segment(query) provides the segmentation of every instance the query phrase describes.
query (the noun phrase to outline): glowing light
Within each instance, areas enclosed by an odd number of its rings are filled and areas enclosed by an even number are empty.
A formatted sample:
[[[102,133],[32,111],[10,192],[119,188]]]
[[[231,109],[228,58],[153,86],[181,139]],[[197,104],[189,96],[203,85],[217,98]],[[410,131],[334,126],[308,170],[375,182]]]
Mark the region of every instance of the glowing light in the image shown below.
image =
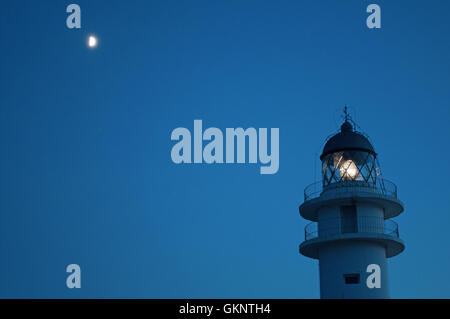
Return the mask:
[[[97,46],[98,42],[97,38],[95,36],[91,35],[88,38],[88,46],[91,48],[95,48]]]
[[[348,161],[344,161],[340,167],[340,174],[343,180],[354,180],[358,175],[358,169],[355,163],[351,160],[346,160]]]

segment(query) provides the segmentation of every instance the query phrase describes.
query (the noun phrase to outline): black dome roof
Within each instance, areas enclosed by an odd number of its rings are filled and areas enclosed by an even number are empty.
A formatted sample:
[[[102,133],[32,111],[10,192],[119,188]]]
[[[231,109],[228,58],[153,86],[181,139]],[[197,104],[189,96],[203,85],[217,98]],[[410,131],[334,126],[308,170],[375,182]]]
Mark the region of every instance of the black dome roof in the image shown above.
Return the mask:
[[[341,131],[329,139],[326,143],[323,150],[322,154],[320,157],[321,161],[325,155],[336,152],[346,150],[356,150],[365,151],[371,153],[376,156],[375,150],[372,145],[367,138],[363,135],[357,132],[353,131],[352,125],[346,120],[341,127]]]

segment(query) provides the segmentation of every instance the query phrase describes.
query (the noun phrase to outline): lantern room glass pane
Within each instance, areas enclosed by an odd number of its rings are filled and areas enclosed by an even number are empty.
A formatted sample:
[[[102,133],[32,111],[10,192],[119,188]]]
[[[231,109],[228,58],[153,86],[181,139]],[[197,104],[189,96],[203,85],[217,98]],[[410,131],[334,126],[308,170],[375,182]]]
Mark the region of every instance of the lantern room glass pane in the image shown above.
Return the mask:
[[[326,155],[322,161],[323,185],[326,186],[335,183],[353,181],[357,181],[375,185],[377,176],[376,171],[375,158],[373,154],[363,151],[341,151]]]

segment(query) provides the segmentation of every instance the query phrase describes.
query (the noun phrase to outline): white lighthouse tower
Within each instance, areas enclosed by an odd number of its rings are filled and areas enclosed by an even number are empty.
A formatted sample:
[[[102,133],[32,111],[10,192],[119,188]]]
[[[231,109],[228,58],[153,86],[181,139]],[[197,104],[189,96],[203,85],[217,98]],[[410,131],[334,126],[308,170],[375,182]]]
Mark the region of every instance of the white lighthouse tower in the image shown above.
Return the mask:
[[[387,263],[387,259],[401,253],[405,246],[399,235],[397,224],[390,219],[403,212],[403,204],[397,197],[396,185],[382,178],[375,150],[365,135],[356,131],[354,122],[350,118],[345,107],[345,119],[339,132],[327,140],[320,158],[322,162],[322,181],[308,186],[304,193],[304,202],[299,208],[300,216],[312,222],[305,227],[305,241],[298,247],[302,255],[319,260],[320,282],[320,298],[389,298]]]

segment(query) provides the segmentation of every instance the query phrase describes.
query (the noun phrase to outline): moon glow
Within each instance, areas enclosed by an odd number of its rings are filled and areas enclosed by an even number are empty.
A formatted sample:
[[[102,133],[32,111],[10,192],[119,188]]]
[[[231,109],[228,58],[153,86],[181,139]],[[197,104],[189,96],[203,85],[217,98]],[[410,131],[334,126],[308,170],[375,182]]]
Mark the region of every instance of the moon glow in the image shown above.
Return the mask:
[[[88,39],[87,43],[89,48],[95,48],[97,46],[98,42],[97,38],[93,35],[90,35],[88,38]]]

